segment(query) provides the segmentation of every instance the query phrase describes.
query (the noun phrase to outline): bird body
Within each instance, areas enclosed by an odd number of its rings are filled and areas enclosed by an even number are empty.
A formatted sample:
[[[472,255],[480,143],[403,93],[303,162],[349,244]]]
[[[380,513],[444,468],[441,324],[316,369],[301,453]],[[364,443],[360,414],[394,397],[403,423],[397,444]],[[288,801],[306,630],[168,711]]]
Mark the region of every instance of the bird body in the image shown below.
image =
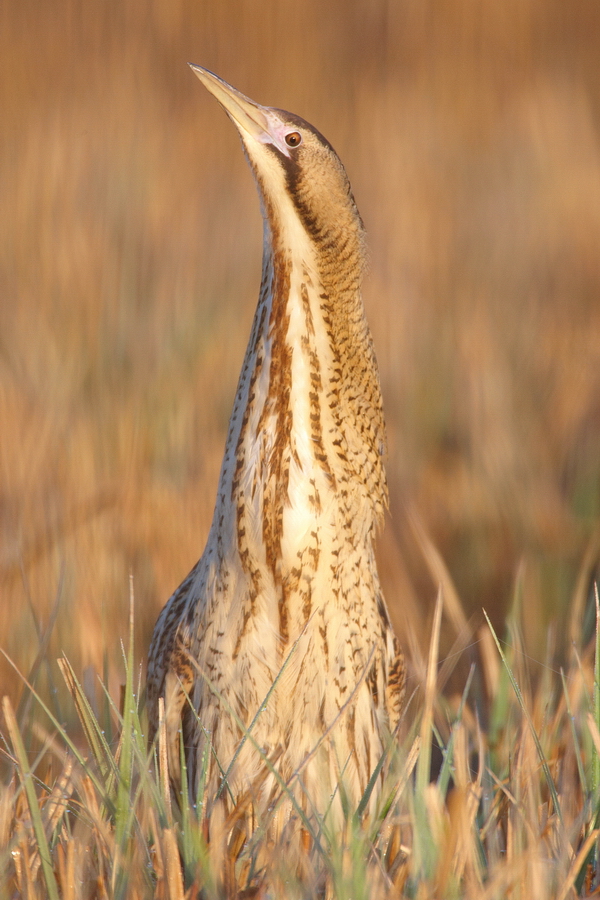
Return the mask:
[[[155,628],[148,661],[148,701],[151,738],[159,726],[159,698],[163,696],[170,775],[178,784],[182,733],[191,794],[204,784],[207,811],[225,803],[226,813],[249,796],[255,817],[265,816],[286,783],[302,807],[324,813],[340,780],[355,809],[383,750],[386,734],[397,726],[403,694],[405,665],[379,585],[373,541],[388,501],[384,468],[385,434],[379,378],[360,290],[365,258],[364,231],[344,168],[329,143],[309,124],[287,112],[257,105],[207,70],[192,68],[223,106],[238,129],[260,193],[264,222],[263,271],[258,303],[231,416],[213,521],[203,556],[162,611]]]

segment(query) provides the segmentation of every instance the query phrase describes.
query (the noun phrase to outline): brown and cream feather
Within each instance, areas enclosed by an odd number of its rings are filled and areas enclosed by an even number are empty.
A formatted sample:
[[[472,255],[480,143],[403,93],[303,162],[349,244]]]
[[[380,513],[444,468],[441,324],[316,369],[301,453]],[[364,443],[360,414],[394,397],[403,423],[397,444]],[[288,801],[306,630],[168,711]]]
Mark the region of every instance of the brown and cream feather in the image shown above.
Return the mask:
[[[259,106],[206,70],[193,67],[200,80],[219,100],[238,129],[258,187],[264,216],[264,260],[258,303],[231,416],[212,527],[201,559],[165,606],[156,625],[148,659],[148,703],[152,738],[158,726],[158,699],[164,697],[170,771],[177,785],[182,734],[191,794],[195,798],[203,759],[209,759],[204,809],[212,810],[217,798],[229,808],[242,797],[252,796],[255,815],[262,815],[281,789],[263,761],[266,755],[304,808],[325,812],[341,778],[348,798],[357,805],[382,752],[385,738],[398,724],[404,688],[404,663],[380,587],[373,542],[388,501],[384,467],[385,433],[379,377],[360,290],[365,260],[364,230],[345,170],[331,145],[307,122],[284,111]],[[223,773],[227,772],[227,791],[220,790]]]

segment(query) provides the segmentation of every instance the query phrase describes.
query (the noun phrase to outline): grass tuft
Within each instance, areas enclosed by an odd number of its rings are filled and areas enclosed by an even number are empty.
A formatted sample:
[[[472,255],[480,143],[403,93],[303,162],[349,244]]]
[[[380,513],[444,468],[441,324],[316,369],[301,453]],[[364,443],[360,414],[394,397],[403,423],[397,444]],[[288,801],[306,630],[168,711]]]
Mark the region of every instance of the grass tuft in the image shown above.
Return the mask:
[[[502,642],[488,623],[488,633],[501,667],[495,670],[495,691],[484,709],[472,665],[460,696],[444,698],[437,689],[439,640],[443,603],[440,594],[434,618],[425,684],[408,705],[399,735],[393,736],[357,810],[344,799],[344,822],[333,830],[328,817],[307,816],[295,798],[293,782],[280,784],[282,800],[292,800],[292,818],[275,847],[260,828],[249,841],[234,816],[222,823],[203,806],[205,765],[200,764],[196,803],[190,802],[185,757],[181,757],[183,788],[180,804],[173,804],[162,717],[155,746],[147,748],[145,718],[135,677],[133,604],[130,613],[130,636],[123,657],[124,684],[120,706],[106,691],[115,741],[106,737],[109,723],[100,720],[68,660],[59,664],[80,723],[83,745],[64,728],[24,678],[31,700],[29,721],[18,723],[10,699],[3,698],[4,779],[0,802],[0,895],[33,898],[163,898],[219,900],[236,897],[431,898],[569,900],[592,893],[599,885],[597,867],[600,803],[596,766],[600,745],[597,700],[598,637],[586,647],[573,648],[568,665],[555,672],[550,662],[540,678],[522,645],[515,611],[508,630],[510,642]],[[493,670],[489,640],[484,640],[485,669]],[[375,806],[371,803],[376,780],[382,785]],[[486,732],[479,722],[482,707],[490,726]],[[254,741],[250,728],[243,739]]]

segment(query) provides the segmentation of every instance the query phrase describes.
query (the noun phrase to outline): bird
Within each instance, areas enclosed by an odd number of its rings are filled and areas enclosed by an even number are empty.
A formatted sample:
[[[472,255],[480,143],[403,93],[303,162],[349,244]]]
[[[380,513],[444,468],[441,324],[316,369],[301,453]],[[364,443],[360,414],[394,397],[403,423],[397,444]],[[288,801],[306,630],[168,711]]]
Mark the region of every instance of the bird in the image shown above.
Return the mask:
[[[156,623],[148,655],[147,696],[150,741],[163,728],[170,776],[175,794],[183,788],[182,758],[190,797],[210,817],[231,823],[244,806],[247,836],[279,815],[278,835],[297,814],[342,816],[344,803],[356,810],[400,721],[405,687],[405,662],[380,585],[373,545],[389,502],[385,470],[386,438],[379,373],[361,291],[367,256],[364,226],[344,166],[326,137],[299,116],[254,102],[208,69],[189,64],[235,125],[260,196],[263,219],[263,266],[258,301],[229,424],[212,523],[202,557],[168,601]]]

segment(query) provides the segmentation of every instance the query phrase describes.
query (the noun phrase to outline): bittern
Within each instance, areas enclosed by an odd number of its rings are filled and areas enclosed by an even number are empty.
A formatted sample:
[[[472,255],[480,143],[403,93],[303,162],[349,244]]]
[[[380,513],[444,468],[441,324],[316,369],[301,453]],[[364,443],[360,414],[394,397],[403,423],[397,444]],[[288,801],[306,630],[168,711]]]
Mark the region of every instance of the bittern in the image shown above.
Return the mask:
[[[164,698],[164,722],[171,779],[180,786],[181,739],[191,798],[202,784],[205,811],[224,803],[226,813],[250,797],[255,821],[267,815],[285,784],[304,809],[325,813],[339,785],[356,808],[400,715],[404,686],[404,661],[381,590],[374,552],[374,539],[388,502],[384,458],[386,440],[379,375],[360,290],[365,262],[365,233],[346,172],[331,144],[311,125],[294,114],[257,104],[205,68],[191,67],[237,127],[260,194],[264,223],[263,269],[258,303],[231,416],[212,524],[203,556],[164,607],[155,628],[148,659],[148,699],[151,739],[159,726],[159,698]]]

